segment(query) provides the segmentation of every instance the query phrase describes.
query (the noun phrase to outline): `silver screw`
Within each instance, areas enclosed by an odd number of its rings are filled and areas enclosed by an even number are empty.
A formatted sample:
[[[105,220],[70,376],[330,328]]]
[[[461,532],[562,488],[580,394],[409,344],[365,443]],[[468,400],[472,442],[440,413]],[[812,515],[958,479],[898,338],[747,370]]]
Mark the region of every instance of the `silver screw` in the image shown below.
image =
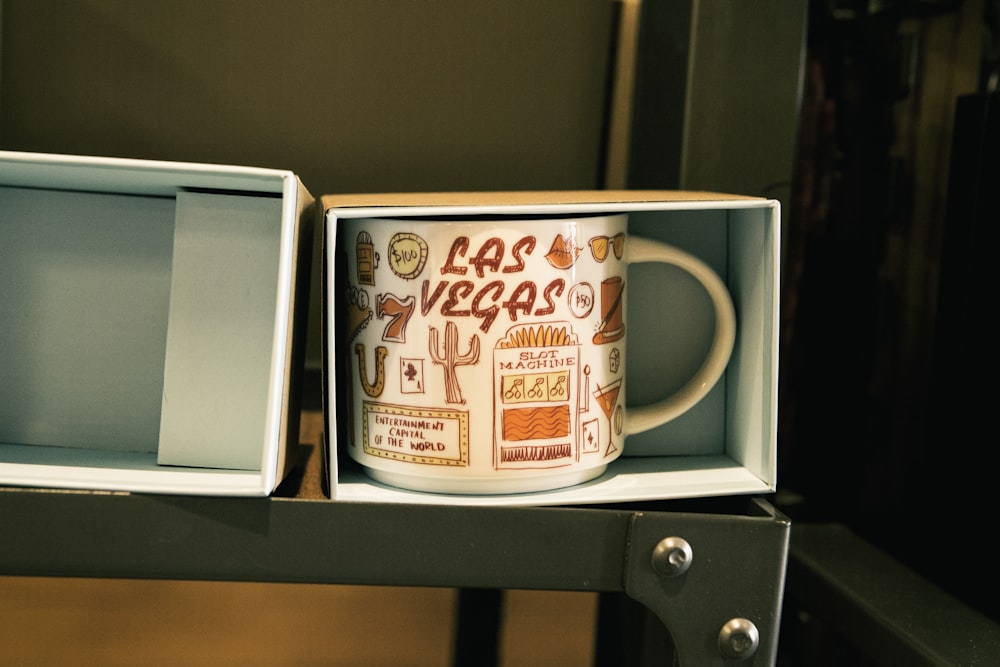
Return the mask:
[[[691,547],[687,541],[679,537],[667,537],[660,541],[655,548],[652,555],[652,567],[659,574],[666,577],[676,577],[686,572],[690,567],[693,557],[693,553]]]
[[[743,618],[733,618],[724,625],[719,634],[719,650],[724,658],[742,660],[751,657],[757,649],[759,644],[759,633],[753,622]]]

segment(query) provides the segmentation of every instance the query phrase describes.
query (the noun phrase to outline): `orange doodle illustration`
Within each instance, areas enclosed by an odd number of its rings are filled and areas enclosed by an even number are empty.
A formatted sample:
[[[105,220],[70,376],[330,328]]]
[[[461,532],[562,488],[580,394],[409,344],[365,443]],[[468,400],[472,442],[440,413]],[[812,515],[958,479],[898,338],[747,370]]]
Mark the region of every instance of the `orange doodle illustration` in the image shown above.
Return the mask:
[[[576,284],[569,290],[568,297],[568,303],[570,310],[575,317],[580,318],[588,317],[592,311],[595,304],[595,297],[594,290],[591,284],[586,282],[581,282]]]
[[[497,421],[495,432],[495,467],[499,469],[548,468],[567,465],[578,459],[577,432],[579,365],[580,346],[576,337],[565,322],[513,326],[496,345],[494,351],[495,377],[495,394]]]
[[[406,343],[406,327],[415,310],[415,298],[412,294],[402,299],[390,293],[378,295],[376,314],[379,319],[390,318],[383,332],[382,339],[388,342]]]
[[[479,360],[480,348],[479,336],[475,335],[471,339],[468,351],[460,355],[458,349],[458,327],[452,322],[447,322],[445,329],[445,336],[443,348],[439,344],[439,330],[433,327],[430,328],[429,343],[429,351],[433,362],[443,367],[444,373],[446,401],[450,403],[465,404],[456,372],[457,366],[477,364]]]
[[[368,324],[371,320],[373,316],[373,312],[369,307],[369,298],[366,290],[351,286],[347,291],[347,317],[349,336],[349,340],[354,340]]]
[[[593,395],[597,400],[601,410],[610,422],[617,411],[617,404],[623,380],[619,379],[604,387],[598,386]],[[608,456],[618,450],[613,442],[609,434],[608,446],[604,456]],[[617,415],[617,420],[619,424],[623,421],[620,411]],[[614,427],[609,425],[609,429]]]
[[[609,250],[613,250],[615,258],[619,260],[623,257],[625,238],[624,232],[620,232],[612,236],[596,236],[590,239],[589,244],[593,258],[600,263],[604,262],[608,255]]]
[[[621,387],[621,380],[619,379],[604,387],[598,387],[593,394],[606,417],[610,419],[617,402]]]
[[[507,409],[502,414],[504,440],[511,441],[521,441],[567,437],[570,433],[570,417],[568,403],[553,406]]]
[[[526,347],[557,346],[575,344],[575,338],[566,326],[557,327],[550,325],[538,325],[540,326],[517,327],[510,331],[506,338],[500,340],[497,346],[502,349],[506,349]]]
[[[502,377],[501,388],[505,403],[517,403],[539,401],[552,401],[565,400],[568,396],[570,375],[569,371],[561,371],[553,373],[539,373],[523,375],[506,375]]]
[[[424,383],[423,359],[402,358],[400,361],[400,383],[401,393],[406,394],[420,394],[425,392]]]
[[[616,276],[601,281],[601,292],[602,320],[593,338],[594,344],[602,344],[614,342],[623,338],[625,334],[622,303],[624,291],[624,280],[620,277]]]
[[[552,267],[559,269],[567,269],[573,266],[582,251],[572,236],[557,235],[552,244],[549,251],[545,256]]]
[[[416,234],[405,232],[395,234],[390,240],[388,246],[388,258],[390,269],[398,276],[405,279],[414,279],[422,272],[428,256],[428,247],[426,241]]]
[[[377,397],[381,395],[384,390],[385,384],[385,359],[388,354],[387,348],[380,346],[375,347],[375,378],[373,382],[368,382],[368,375],[366,349],[364,344],[359,343],[355,345],[355,351],[358,358],[358,363],[359,379],[362,387],[367,395],[371,397]]]
[[[469,466],[469,412],[446,409],[429,409],[365,401],[362,406],[362,442],[366,454],[399,461],[421,464],[457,467]]]
[[[375,269],[378,267],[379,257],[375,251],[373,242],[371,236],[366,232],[362,231],[357,235],[356,245],[357,279],[359,284],[375,286]]]
[[[572,444],[565,443],[552,445],[528,445],[503,448],[501,452],[501,463],[508,464],[556,461],[563,461],[572,458]]]
[[[583,423],[583,441],[582,448],[585,453],[600,452],[600,441],[599,422],[596,418],[587,421]]]

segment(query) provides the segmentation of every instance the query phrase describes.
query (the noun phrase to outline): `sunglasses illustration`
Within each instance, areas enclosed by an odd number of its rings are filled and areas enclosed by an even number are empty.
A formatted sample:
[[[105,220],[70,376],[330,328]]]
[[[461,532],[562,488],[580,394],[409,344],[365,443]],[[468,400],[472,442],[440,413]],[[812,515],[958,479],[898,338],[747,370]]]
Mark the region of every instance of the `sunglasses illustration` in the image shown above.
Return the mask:
[[[600,263],[604,262],[608,255],[609,249],[612,248],[616,259],[621,259],[623,255],[625,236],[624,232],[620,232],[612,236],[596,236],[590,239],[589,244],[592,254],[595,260]]]

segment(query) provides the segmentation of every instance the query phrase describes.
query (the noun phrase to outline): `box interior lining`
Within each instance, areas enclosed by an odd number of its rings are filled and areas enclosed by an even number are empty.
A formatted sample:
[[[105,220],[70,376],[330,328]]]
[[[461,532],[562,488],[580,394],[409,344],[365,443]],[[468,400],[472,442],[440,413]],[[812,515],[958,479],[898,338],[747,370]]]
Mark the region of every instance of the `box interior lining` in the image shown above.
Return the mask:
[[[775,462],[772,447],[776,426],[769,417],[776,405],[773,375],[777,320],[774,316],[777,272],[777,209],[770,202],[747,205],[717,202],[704,206],[622,203],[570,208],[568,212],[601,213],[628,211],[630,232],[676,245],[708,262],[727,283],[737,309],[737,336],[732,359],[718,385],[693,409],[668,424],[628,437],[623,456],[609,466],[608,474],[590,484],[552,495],[505,499],[495,496],[467,499],[473,504],[599,502],[605,489],[617,488],[610,494],[616,498],[679,497],[704,494],[705,485],[713,487],[713,494],[754,492],[773,488]],[[640,286],[628,294],[629,353],[627,359],[629,405],[643,405],[663,397],[688,378],[704,356],[713,322],[710,300],[697,282],[654,290],[643,289],[650,284],[675,284],[663,279],[667,272],[684,273],[671,267],[638,264],[629,268],[629,279]],[[381,486],[369,480],[354,461],[341,461],[346,467],[339,471],[334,457],[334,495],[340,499],[434,502],[434,494],[420,494]],[[367,209],[333,209],[328,212],[329,229],[338,230],[337,218],[369,216],[377,212]],[[377,217],[402,217],[410,213],[448,217],[439,210],[414,209],[378,210]],[[671,358],[661,353],[664,339],[681,339],[686,358]],[[562,212],[564,207],[535,207],[514,213],[544,214],[547,209]],[[336,313],[337,296],[331,288],[326,298],[329,312]],[[663,315],[673,310],[684,314],[676,322]],[[331,430],[348,420],[329,417]],[[643,481],[630,480],[622,471],[641,474]],[[509,208],[487,207],[490,213],[511,212]],[[335,264],[338,240],[334,237],[332,251]],[[330,437],[343,439],[346,434],[333,431]],[[447,495],[448,504],[464,502]],[[474,212],[461,207],[456,216]],[[345,407],[339,401],[329,409]],[[729,479],[720,487],[720,475]]]
[[[142,469],[155,462],[160,443],[163,390],[170,325],[177,194],[185,189],[162,181],[147,194],[135,194],[130,186],[117,193],[98,183],[80,182],[76,189],[56,178],[54,188],[0,186],[0,272],[5,287],[0,293],[0,413],[0,461],[54,465],[123,466]],[[255,386],[267,388],[271,365],[281,221],[281,199],[274,196],[274,176],[266,192],[234,195],[262,209],[269,220],[254,257],[271,263],[237,309],[255,311],[243,321],[257,324],[252,361]],[[242,453],[207,463],[213,468],[236,468],[259,472],[263,463],[267,391],[252,407],[238,410],[219,423],[218,434],[251,411],[258,422],[249,427],[256,436],[249,441],[241,431]],[[246,369],[219,377],[217,387],[202,387],[202,394],[246,398]],[[226,271],[226,261],[218,261],[212,270]],[[201,465],[181,459],[171,462],[178,465]],[[211,448],[210,442],[198,442],[199,449]]]

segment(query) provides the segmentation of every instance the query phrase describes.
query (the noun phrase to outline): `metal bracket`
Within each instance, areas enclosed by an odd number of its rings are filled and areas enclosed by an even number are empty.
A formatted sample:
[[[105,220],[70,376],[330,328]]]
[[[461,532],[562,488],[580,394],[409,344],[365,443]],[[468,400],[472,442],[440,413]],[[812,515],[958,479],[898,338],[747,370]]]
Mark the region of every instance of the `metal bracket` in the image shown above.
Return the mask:
[[[762,516],[743,517],[684,513],[636,512],[633,516],[625,573],[625,593],[645,606],[660,619],[671,635],[679,663],[703,665],[775,665],[791,522],[766,502],[755,500]]]

